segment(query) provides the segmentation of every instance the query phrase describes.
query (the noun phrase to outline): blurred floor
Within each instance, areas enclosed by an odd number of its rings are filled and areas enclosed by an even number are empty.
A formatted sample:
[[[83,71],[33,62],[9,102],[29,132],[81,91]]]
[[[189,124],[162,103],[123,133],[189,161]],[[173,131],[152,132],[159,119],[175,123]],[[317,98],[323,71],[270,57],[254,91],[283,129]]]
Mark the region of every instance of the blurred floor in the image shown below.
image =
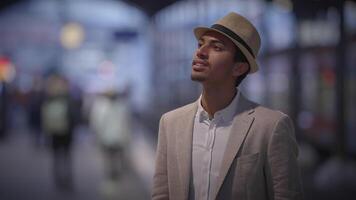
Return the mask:
[[[93,135],[88,133],[88,129],[84,127],[77,131],[72,151],[73,179],[74,184],[73,191],[59,191],[54,184],[51,168],[52,166],[51,153],[44,145],[35,147],[31,136],[26,129],[19,129],[10,133],[6,140],[0,143],[0,200],[45,199],[67,199],[72,200],[86,199],[90,200],[105,199],[133,199],[137,200],[144,199],[149,199],[149,193],[150,183],[153,171],[153,166],[154,154],[152,145],[148,145],[144,137],[144,131],[140,125],[136,126],[132,141],[131,149],[129,154],[131,162],[126,165],[126,170],[119,182],[112,182],[104,181],[104,171],[101,153],[94,139]]]
[[[102,153],[98,147],[93,134],[89,132],[88,128],[84,126],[77,129],[72,151],[73,177],[74,187],[72,191],[68,191],[58,190],[55,185],[52,174],[52,155],[48,148],[44,145],[36,146],[33,139],[33,135],[29,133],[21,118],[14,124],[19,124],[16,130],[10,131],[7,138],[3,141],[0,141],[0,200],[23,200],[32,199],[36,200],[47,199],[55,200],[59,199],[78,200],[84,199],[89,200],[139,200],[150,199],[150,190],[152,183],[152,178],[154,167],[154,161],[155,155],[154,150],[155,138],[151,138],[152,134],[146,130],[142,124],[137,122],[135,123],[129,153],[129,163],[126,164],[125,171],[119,182],[112,182],[103,180],[105,175],[104,170]],[[305,195],[305,200],[316,200],[320,199],[327,200],[348,200],[355,199],[356,193],[356,164],[354,160],[342,162],[337,159],[331,159],[327,162],[315,163],[311,163],[308,170],[304,170],[302,177]],[[300,156],[304,158],[311,153],[305,152],[305,146],[300,145],[301,152]],[[309,158],[312,160],[318,160],[315,158]]]

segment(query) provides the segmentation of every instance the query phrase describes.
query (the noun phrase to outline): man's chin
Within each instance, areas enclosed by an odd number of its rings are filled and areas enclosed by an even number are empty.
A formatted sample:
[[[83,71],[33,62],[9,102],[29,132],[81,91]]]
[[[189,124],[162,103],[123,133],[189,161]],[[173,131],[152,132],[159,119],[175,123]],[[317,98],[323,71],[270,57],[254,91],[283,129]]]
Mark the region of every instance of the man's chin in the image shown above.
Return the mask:
[[[191,80],[194,81],[201,82],[205,81],[205,77],[196,75],[195,74],[191,74]]]

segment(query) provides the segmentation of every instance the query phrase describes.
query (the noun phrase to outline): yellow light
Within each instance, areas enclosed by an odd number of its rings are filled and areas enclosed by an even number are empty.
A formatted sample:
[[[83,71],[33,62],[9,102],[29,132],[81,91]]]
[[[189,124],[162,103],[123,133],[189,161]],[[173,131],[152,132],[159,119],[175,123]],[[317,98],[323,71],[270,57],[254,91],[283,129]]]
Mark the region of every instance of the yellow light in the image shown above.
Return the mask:
[[[83,29],[81,25],[80,24],[71,22],[72,23],[65,24],[62,28],[60,38],[62,46],[68,49],[72,49],[80,47],[84,39],[85,34]]]

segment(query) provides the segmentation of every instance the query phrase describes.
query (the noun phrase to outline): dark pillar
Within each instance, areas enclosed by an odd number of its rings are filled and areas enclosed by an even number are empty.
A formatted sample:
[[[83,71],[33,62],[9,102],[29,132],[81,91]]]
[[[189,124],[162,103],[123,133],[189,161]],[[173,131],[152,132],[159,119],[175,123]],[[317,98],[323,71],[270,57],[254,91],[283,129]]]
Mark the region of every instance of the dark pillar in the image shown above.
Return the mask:
[[[291,108],[290,113],[291,117],[295,123],[295,127],[296,137],[299,138],[301,137],[300,130],[300,128],[298,124],[298,118],[301,107],[301,80],[299,64],[300,62],[300,50],[299,41],[299,37],[297,34],[295,45],[290,55],[291,66],[290,77],[291,85],[289,97],[290,107]],[[299,33],[299,23],[297,23],[296,32],[297,33]]]
[[[0,140],[1,140],[6,136],[7,124],[7,98],[6,83],[0,80]]]
[[[346,145],[345,140],[346,136],[345,129],[346,125],[345,120],[345,88],[344,90],[345,85],[344,83],[346,67],[346,54],[345,56],[346,50],[345,34],[344,19],[344,0],[340,0],[337,4],[337,9],[339,13],[340,18],[339,27],[340,38],[336,50],[337,61],[335,69],[336,77],[336,122],[337,120],[336,133],[337,143],[336,150],[337,154],[344,158],[346,152]]]

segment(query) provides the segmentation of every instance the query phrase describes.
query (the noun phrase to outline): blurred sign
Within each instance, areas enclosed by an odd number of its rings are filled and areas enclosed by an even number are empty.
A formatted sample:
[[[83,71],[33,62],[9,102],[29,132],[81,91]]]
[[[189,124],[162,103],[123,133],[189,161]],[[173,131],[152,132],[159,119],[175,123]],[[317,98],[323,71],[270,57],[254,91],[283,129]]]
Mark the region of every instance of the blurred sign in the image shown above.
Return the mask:
[[[339,41],[339,30],[338,25],[335,21],[325,20],[306,20],[301,23],[300,30],[300,42],[302,46],[311,46],[316,45],[314,46],[321,45],[319,46],[334,45]]]
[[[135,39],[138,35],[137,31],[133,30],[129,30],[129,29],[127,30],[118,30],[114,32],[114,38],[117,40],[121,40],[126,41],[131,39]]]
[[[15,69],[13,65],[12,64],[9,59],[2,56],[0,56],[0,81],[9,82],[10,82],[14,79],[16,72],[15,74]]]

